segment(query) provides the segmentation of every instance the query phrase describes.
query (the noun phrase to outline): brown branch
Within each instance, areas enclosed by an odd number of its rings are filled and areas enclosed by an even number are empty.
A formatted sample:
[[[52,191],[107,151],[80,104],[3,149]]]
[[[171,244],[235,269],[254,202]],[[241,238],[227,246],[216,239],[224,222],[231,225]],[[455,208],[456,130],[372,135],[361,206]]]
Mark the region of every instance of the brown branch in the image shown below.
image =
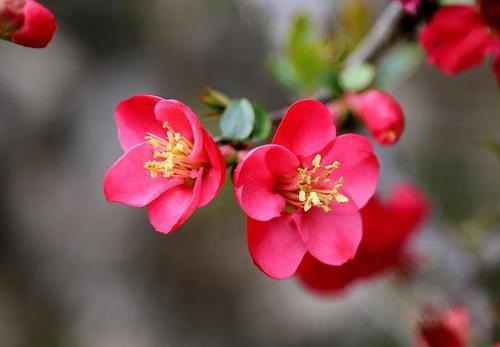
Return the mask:
[[[381,53],[394,44],[400,36],[400,23],[404,14],[400,3],[396,1],[392,1],[383,11],[365,38],[350,55],[345,64],[345,68],[352,68],[364,63],[369,62],[374,63]],[[284,108],[270,112],[270,116],[274,124],[279,122],[287,110],[287,108]]]

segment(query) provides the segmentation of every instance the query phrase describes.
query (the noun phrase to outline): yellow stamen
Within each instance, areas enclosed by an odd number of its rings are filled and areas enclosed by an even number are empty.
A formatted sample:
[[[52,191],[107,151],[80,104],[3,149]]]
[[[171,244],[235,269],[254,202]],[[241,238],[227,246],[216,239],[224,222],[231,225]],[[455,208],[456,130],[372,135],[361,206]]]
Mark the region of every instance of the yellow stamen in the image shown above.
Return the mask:
[[[179,133],[174,133],[170,128],[166,121],[162,126],[166,131],[166,139],[157,136],[149,133],[145,138],[148,143],[155,149],[153,156],[153,160],[145,162],[144,167],[150,174],[152,178],[156,178],[160,174],[166,178],[178,177],[188,179],[192,170],[199,168],[199,165],[189,162],[188,157],[193,148],[193,144]]]
[[[312,162],[312,167],[309,168],[299,167],[297,173],[296,183],[284,183],[283,187],[286,187],[283,195],[286,199],[289,206],[293,206],[301,208],[307,212],[313,207],[321,208],[326,212],[330,211],[332,202],[341,203],[346,203],[350,200],[346,196],[339,192],[345,182],[343,176],[339,177],[332,186],[330,177],[334,170],[339,169],[341,164],[337,161],[325,166],[321,166],[322,157],[318,154],[314,158]],[[294,192],[290,190],[289,186],[296,187]]]

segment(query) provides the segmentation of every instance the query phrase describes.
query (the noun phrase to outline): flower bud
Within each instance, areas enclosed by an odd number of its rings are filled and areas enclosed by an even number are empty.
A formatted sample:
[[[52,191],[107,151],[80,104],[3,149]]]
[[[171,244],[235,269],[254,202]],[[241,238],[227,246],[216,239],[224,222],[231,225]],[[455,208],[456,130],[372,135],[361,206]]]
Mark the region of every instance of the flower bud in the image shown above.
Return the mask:
[[[415,15],[421,2],[421,0],[399,0],[402,5],[405,12]]]
[[[348,94],[345,99],[347,103],[359,120],[363,122],[366,127],[379,143],[383,145],[392,145],[398,141],[403,131],[405,121],[403,111],[401,107],[393,97],[383,92],[376,90],[370,90],[360,94]]]
[[[0,0],[0,38],[28,47],[39,48],[46,47],[53,38],[56,28],[56,22],[52,13],[46,8],[34,0]]]
[[[439,311],[432,306],[425,308],[418,326],[417,345],[424,347],[441,347],[446,346],[467,347],[471,328],[470,325],[470,315],[468,310],[464,307],[459,306],[450,308],[443,311]]]

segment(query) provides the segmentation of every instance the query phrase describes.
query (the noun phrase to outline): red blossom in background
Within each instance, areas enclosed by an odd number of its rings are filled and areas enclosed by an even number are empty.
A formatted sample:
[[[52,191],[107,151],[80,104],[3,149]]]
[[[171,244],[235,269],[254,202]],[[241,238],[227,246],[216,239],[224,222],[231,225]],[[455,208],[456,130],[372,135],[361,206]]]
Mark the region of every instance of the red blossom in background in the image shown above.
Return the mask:
[[[428,211],[428,203],[424,196],[417,188],[407,184],[396,185],[389,197],[384,201],[377,196],[373,197],[361,211],[363,226],[363,237],[355,258],[340,266],[329,266],[319,262],[309,255],[305,257],[297,272],[299,278],[304,285],[316,292],[324,294],[335,293],[360,280],[369,278],[383,273],[388,270],[407,265],[408,255],[406,247],[409,241],[410,236],[414,234],[427,215]]]
[[[498,34],[498,28],[492,19],[487,19],[493,12],[489,6],[487,13],[479,11],[476,7],[468,5],[450,5],[441,7],[434,15],[429,23],[421,32],[420,41],[427,54],[428,61],[435,65],[444,72],[448,74],[456,74],[481,64],[488,55],[494,54],[494,69],[496,77],[500,82],[500,62],[500,38]],[[499,3],[494,4],[498,10]],[[498,11],[495,19],[498,21]]]
[[[119,141],[125,153],[108,171],[104,180],[104,193],[109,202],[119,202],[134,207],[147,207],[150,221],[158,232],[168,233],[182,225],[198,207],[205,206],[215,197],[221,188],[225,177],[225,164],[221,153],[211,137],[203,127],[191,109],[179,101],[162,99],[156,96],[138,95],[120,103],[116,110],[116,117]]]
[[[405,124],[405,120],[403,110],[397,101],[390,95],[381,91],[375,90],[370,90],[359,94],[351,93],[346,95],[345,100],[347,104],[353,111],[356,117],[361,121],[380,144],[385,145],[393,145],[398,141],[402,134]]]
[[[34,0],[0,0],[0,38],[11,41],[20,45],[35,48],[42,48],[47,46],[52,39],[56,30],[56,22],[52,13],[46,8]]]
[[[468,346],[468,342],[470,330],[469,313],[467,309],[462,307],[454,307],[440,313],[432,311],[424,313],[424,318],[419,322],[418,329],[417,345],[420,347],[464,347]]]
[[[332,265],[340,265],[353,257],[361,240],[362,227],[359,211],[373,195],[378,179],[379,166],[369,141],[361,135],[349,134],[336,137],[336,130],[331,114],[323,103],[313,100],[303,100],[291,106],[282,121],[271,144],[253,149],[238,166],[234,176],[235,194],[241,207],[247,215],[247,235],[250,252],[257,266],[269,276],[279,279],[293,275],[307,252],[321,262]]]
[[[419,6],[421,2],[421,0],[399,0],[399,1],[402,5],[405,12],[412,14],[416,14]]]

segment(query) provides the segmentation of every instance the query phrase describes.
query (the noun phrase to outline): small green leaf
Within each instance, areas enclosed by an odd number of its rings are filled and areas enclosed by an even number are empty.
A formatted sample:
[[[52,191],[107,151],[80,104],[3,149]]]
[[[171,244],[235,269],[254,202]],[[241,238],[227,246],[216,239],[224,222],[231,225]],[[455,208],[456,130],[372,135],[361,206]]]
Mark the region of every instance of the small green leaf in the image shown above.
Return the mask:
[[[295,74],[301,88],[308,92],[313,91],[318,85],[320,76],[327,66],[327,63],[324,58],[324,43],[320,40],[319,35],[315,29],[310,19],[304,15],[300,15],[295,18],[288,40],[288,52],[291,66],[293,67]]]
[[[500,160],[500,142],[496,141],[492,139],[484,139],[486,140],[481,140],[479,143],[479,145],[490,152],[497,157],[498,160]]]
[[[297,80],[297,77],[293,67],[288,60],[282,57],[272,57],[269,61],[268,68],[271,73],[276,80],[284,86],[294,91],[299,92],[300,90],[300,84]]]
[[[246,99],[233,99],[220,118],[220,126],[223,137],[227,139],[242,141],[248,138],[251,134],[253,130],[255,122],[255,113],[251,103]]]
[[[231,101],[229,97],[221,92],[207,86],[205,86],[202,90],[200,97],[201,100],[205,106],[215,111],[219,112],[223,112]]]
[[[350,49],[354,49],[366,35],[372,25],[373,19],[373,12],[371,4],[367,1],[363,0],[350,0],[344,2],[340,10],[340,22],[347,39],[349,43]]]
[[[397,85],[407,78],[416,71],[423,61],[424,59],[424,55],[418,43],[405,43],[394,48],[382,59],[377,76],[377,84],[383,89],[387,90],[396,85]]]
[[[368,64],[361,64],[361,65],[345,70],[341,73],[340,78],[340,82],[344,89],[349,91],[358,92],[366,89],[373,83],[376,73],[375,69],[372,65]]]
[[[253,106],[255,117],[255,126],[252,135],[253,141],[261,142],[265,140],[269,137],[271,130],[272,126],[272,122],[270,117],[268,113],[259,105],[253,102]]]

